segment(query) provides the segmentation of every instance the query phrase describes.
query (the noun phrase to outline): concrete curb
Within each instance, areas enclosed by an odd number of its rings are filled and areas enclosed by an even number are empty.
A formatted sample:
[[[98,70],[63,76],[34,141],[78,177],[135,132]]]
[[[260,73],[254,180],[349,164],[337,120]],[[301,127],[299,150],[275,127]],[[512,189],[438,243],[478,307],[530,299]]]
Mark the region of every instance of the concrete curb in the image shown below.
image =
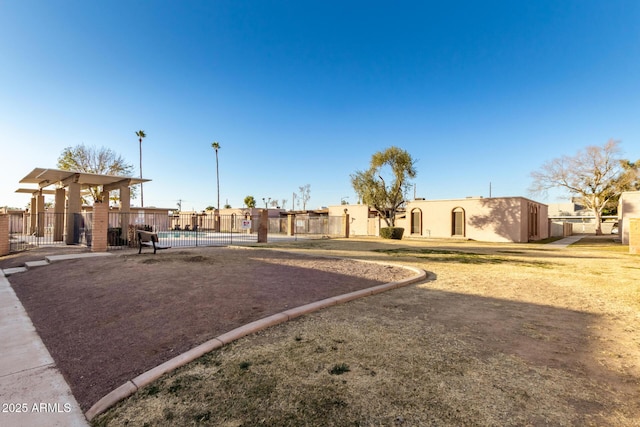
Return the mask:
[[[268,328],[307,314],[335,305],[416,283],[420,282],[426,279],[432,280],[436,277],[423,270],[413,267],[390,263],[354,259],[353,261],[399,267],[413,271],[416,275],[405,279],[325,299],[287,310],[247,324],[232,330],[208,341],[149,370],[122,385],[106,395],[97,402],[85,413],[85,417],[90,421],[123,399],[132,395],[139,389],[153,382],[163,375],[183,366],[207,353],[248,335]],[[338,259],[346,258],[332,257]]]

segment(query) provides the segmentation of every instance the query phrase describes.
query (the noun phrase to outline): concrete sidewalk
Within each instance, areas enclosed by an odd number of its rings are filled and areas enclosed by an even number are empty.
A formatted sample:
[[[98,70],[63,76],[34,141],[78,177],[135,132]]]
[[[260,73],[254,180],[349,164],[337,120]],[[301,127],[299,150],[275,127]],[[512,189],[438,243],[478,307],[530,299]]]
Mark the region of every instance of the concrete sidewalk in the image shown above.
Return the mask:
[[[24,427],[43,426],[85,426],[89,425],[69,387],[35,329],[27,313],[11,287],[4,270],[0,270],[0,341],[2,345],[0,353],[0,426]],[[54,260],[71,259],[78,255],[64,255]],[[48,264],[50,259],[30,265],[36,267]],[[8,273],[18,273],[20,269],[9,269]],[[83,257],[93,255],[84,253]]]
[[[585,237],[584,235],[573,235],[547,244],[547,246],[560,249],[565,248],[574,243],[575,243]]]

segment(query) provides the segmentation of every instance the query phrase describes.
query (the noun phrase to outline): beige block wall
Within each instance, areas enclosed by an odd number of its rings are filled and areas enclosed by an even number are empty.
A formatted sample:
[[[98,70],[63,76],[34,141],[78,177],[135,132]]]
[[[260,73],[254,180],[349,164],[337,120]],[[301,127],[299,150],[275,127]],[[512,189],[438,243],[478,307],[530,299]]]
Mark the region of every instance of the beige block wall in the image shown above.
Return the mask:
[[[367,205],[356,204],[352,205],[337,205],[328,207],[328,216],[344,216],[344,211],[346,208],[350,218],[349,232],[351,236],[365,236],[369,235],[369,208]]]
[[[632,254],[640,254],[640,218],[631,218],[628,220],[629,224],[629,252]]]
[[[626,192],[622,193],[619,203],[618,211],[619,217],[620,215],[619,230],[622,244],[629,244],[630,218],[640,218],[640,191],[635,191],[633,192]]]

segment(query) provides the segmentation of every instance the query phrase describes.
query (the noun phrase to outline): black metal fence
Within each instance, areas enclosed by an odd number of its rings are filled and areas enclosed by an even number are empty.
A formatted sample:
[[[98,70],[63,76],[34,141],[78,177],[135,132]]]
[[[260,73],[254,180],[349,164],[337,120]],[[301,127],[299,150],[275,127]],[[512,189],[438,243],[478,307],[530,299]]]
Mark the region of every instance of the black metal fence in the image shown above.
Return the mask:
[[[141,229],[157,233],[160,245],[173,247],[222,246],[237,244],[257,243],[260,216],[245,214],[217,215],[210,212],[168,215],[154,212],[133,212],[129,213],[109,212],[107,239],[109,250],[129,247],[133,248],[138,246],[136,230]],[[50,212],[46,212],[42,214],[10,215],[10,252],[24,251],[30,247],[72,244],[92,246],[92,211],[73,215],[73,220],[68,223],[65,214]],[[275,241],[302,238],[312,238],[341,235],[343,218],[339,216],[332,217],[322,216],[297,215],[294,220],[294,237],[287,236],[288,222],[287,217],[269,218],[268,227],[269,240]]]
[[[32,247],[45,246],[62,245],[66,243],[67,233],[73,233],[73,243],[80,244],[90,244],[90,218],[88,225],[85,214],[77,214],[74,216],[73,227],[68,231],[64,213],[47,212],[41,213],[10,215],[9,224],[10,252],[17,252],[22,251]]]
[[[114,249],[126,247],[138,247],[137,230],[151,231],[158,234],[159,245],[174,247],[223,246],[235,244],[255,243],[258,239],[257,233],[259,217],[237,215],[189,214],[177,214],[169,215],[153,213],[127,213],[111,212],[109,216],[108,243],[109,249]]]

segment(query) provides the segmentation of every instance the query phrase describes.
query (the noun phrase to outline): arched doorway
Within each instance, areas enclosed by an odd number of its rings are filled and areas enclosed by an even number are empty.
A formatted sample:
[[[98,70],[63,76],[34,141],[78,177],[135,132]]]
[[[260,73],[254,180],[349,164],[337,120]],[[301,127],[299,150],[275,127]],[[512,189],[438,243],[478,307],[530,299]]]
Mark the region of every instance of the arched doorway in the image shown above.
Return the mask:
[[[463,237],[465,236],[465,213],[463,208],[459,207],[452,210],[452,236]]]
[[[416,208],[414,208],[411,212],[411,234],[417,234],[421,235],[422,233],[422,213],[420,209]]]

